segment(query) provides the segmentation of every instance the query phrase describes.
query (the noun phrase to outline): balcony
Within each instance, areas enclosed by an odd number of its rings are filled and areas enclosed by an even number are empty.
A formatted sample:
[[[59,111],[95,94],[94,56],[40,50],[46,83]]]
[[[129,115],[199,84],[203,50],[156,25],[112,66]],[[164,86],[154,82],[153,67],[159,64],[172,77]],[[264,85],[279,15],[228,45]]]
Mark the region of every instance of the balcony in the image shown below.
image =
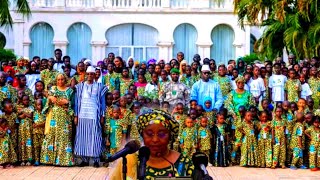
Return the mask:
[[[207,12],[233,12],[233,0],[225,0],[221,2],[223,0],[29,0],[29,3],[33,11],[50,10],[79,11],[137,11],[150,11],[161,12],[170,11],[174,12],[178,11]]]

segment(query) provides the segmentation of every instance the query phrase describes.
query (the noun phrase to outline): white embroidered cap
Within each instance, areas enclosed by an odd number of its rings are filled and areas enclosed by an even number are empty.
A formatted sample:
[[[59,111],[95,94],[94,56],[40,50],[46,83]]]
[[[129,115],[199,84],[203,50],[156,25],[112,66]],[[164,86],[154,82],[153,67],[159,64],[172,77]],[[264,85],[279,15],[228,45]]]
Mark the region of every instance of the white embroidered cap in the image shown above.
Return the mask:
[[[201,71],[202,72],[211,72],[210,67],[209,69],[209,65],[206,64],[202,66]]]
[[[86,73],[95,73],[95,68],[92,66],[88,66],[87,71],[86,69]]]

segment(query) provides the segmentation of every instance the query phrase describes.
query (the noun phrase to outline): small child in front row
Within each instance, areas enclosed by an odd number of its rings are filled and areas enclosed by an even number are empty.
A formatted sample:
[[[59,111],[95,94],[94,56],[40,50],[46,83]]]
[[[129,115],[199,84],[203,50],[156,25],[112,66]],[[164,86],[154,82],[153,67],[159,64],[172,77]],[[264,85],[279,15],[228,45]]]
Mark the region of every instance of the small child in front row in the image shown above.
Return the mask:
[[[202,117],[200,121],[200,127],[198,129],[198,140],[200,152],[204,153],[205,154],[209,157],[210,150],[212,146],[211,147],[211,142],[212,136],[209,128],[208,119],[207,117]]]
[[[293,155],[293,156],[290,168],[294,170],[298,169],[297,168],[297,165],[299,165],[301,169],[306,169],[306,167],[302,165],[303,163],[303,158],[304,140],[304,124],[303,126],[304,115],[300,112],[299,111],[296,115],[296,122],[294,127],[292,133],[290,144],[290,148],[292,149]]]
[[[257,153],[258,147],[257,142],[255,134],[256,128],[255,124],[253,121],[253,116],[251,111],[247,111],[245,114],[245,120],[242,124],[240,128],[240,131],[244,134],[243,139],[241,147],[241,153],[240,166],[246,166],[253,167],[257,166],[258,162],[258,157],[256,151]]]
[[[8,125],[7,121],[2,117],[0,117],[0,154],[1,152],[0,161],[0,165],[4,168],[11,167],[11,164],[16,162],[17,160],[17,156],[15,150],[14,150],[10,135],[11,132]]]
[[[8,99],[3,102],[4,114],[4,119],[6,119],[8,123],[8,126],[11,132],[10,135],[12,144],[15,152],[19,151],[18,150],[18,127],[19,123],[17,115],[14,111],[13,103]]]
[[[33,129],[32,133],[33,141],[34,154],[35,164],[33,165],[37,166],[40,165],[40,158],[41,148],[44,137],[45,120],[45,116],[46,115],[42,114],[43,104],[43,100],[41,99],[37,99],[35,102],[35,110],[33,116]]]
[[[312,126],[305,130],[305,135],[311,139],[310,143],[309,152],[309,167],[311,171],[316,171],[320,169],[320,117],[318,116],[314,116],[313,119],[313,126]]]
[[[24,95],[22,99],[23,107],[20,112],[19,115],[20,122],[18,134],[19,134],[19,159],[21,162],[21,166],[25,165],[30,166],[33,159],[32,152],[33,154],[32,139],[32,126],[33,112],[34,110],[32,106],[30,106],[29,102],[29,97],[28,95]]]
[[[272,138],[273,150],[273,154],[272,169],[277,168],[275,167],[279,164],[283,169],[287,167],[285,166],[286,154],[286,142],[285,131],[286,127],[285,126],[285,122],[282,118],[282,111],[283,113],[282,107],[277,107],[275,110],[275,115],[271,123],[272,131]]]
[[[196,152],[197,140],[197,130],[192,119],[188,117],[185,121],[185,128],[184,126],[181,130],[180,139],[180,146],[183,154],[190,158],[191,158],[194,152]]]
[[[271,116],[270,112],[265,110],[260,112],[259,117],[260,121],[257,126],[259,131],[258,138],[258,151],[259,161],[258,165],[263,168],[265,167],[270,168],[272,164],[272,144],[271,127],[271,123],[268,118]]]
[[[214,157],[213,163],[214,161],[214,166],[223,167],[227,167],[229,164],[229,148],[228,150],[229,138],[228,126],[225,122],[225,117],[222,112],[219,112],[217,115],[217,122],[211,129],[211,131],[214,137],[214,143],[212,143],[212,146],[214,146],[213,159]]]

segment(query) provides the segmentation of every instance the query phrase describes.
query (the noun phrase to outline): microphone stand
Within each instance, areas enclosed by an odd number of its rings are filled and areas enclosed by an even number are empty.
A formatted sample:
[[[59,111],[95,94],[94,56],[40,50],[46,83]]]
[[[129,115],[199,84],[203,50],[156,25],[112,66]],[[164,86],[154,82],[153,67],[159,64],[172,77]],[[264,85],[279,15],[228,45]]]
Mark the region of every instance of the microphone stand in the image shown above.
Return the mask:
[[[127,168],[127,160],[126,156],[122,157],[123,160],[122,165],[123,180],[126,180]]]

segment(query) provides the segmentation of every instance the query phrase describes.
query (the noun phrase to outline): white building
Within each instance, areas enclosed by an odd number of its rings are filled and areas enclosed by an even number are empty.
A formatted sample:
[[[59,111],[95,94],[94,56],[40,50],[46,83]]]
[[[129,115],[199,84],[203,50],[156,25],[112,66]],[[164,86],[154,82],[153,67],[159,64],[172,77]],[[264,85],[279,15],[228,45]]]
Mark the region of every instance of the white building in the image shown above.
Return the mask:
[[[91,59],[95,62],[104,59],[110,51],[126,59],[132,54],[137,61],[147,60],[151,58],[169,60],[176,57],[177,52],[181,51],[185,53],[185,59],[191,62],[194,54],[198,53],[202,58],[207,57],[215,59],[219,63],[225,63],[230,59],[235,59],[252,51],[252,43],[263,34],[260,29],[247,26],[243,29],[239,28],[237,16],[233,12],[233,0],[225,0],[225,3],[219,4],[217,0],[29,0],[33,15],[28,19],[23,19],[12,12],[14,19],[13,29],[0,29],[0,36],[5,37],[6,41],[5,48],[14,50],[17,55],[32,57],[37,55],[43,58],[53,57],[53,51],[57,48],[62,49],[64,55],[70,55],[73,63],[85,57]]]

